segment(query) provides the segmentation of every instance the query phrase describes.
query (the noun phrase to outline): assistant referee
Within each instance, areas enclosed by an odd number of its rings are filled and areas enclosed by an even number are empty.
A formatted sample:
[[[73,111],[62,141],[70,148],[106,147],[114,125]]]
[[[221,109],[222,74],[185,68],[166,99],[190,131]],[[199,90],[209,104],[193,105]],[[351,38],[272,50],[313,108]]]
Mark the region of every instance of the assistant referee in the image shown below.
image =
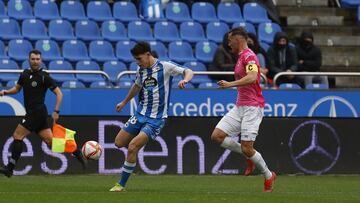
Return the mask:
[[[60,107],[63,95],[56,83],[41,67],[42,62],[40,50],[32,50],[29,54],[29,60],[30,68],[26,69],[22,72],[16,85],[10,89],[0,91],[0,96],[15,94],[19,92],[23,88],[24,103],[26,111],[26,115],[17,126],[13,135],[14,140],[12,144],[11,155],[8,165],[4,167],[0,167],[0,173],[3,173],[6,177],[11,177],[16,164],[20,157],[23,150],[23,139],[32,132],[34,132],[39,135],[44,142],[50,147],[52,143],[53,134],[52,133],[51,128],[47,120],[48,114],[47,108],[44,102],[47,89],[50,89],[56,96],[56,101],[55,108],[52,113],[53,122],[55,123],[59,120]],[[76,150],[73,154],[81,163],[85,169],[86,161],[80,152],[80,150]]]

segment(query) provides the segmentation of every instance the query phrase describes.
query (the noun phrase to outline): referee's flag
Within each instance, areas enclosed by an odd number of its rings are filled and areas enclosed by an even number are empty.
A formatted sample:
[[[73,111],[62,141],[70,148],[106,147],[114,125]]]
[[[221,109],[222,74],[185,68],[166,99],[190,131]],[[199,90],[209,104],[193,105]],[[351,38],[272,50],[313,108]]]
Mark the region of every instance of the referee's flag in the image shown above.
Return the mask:
[[[77,149],[77,145],[75,141],[74,136],[76,133],[77,132],[66,128],[58,124],[55,124],[53,127],[53,132],[52,147],[52,151],[54,152],[61,153],[65,152],[66,153],[71,153],[75,151]]]

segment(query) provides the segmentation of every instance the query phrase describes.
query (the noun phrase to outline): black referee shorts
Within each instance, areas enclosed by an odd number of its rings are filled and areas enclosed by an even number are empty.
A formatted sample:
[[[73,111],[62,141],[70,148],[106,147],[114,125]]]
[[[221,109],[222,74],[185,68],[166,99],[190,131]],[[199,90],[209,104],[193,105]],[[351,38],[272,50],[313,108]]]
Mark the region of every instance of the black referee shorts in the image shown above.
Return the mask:
[[[50,127],[47,120],[48,116],[48,113],[46,108],[42,107],[40,108],[28,111],[21,121],[20,124],[30,131],[33,132],[39,133],[42,130],[50,128]]]

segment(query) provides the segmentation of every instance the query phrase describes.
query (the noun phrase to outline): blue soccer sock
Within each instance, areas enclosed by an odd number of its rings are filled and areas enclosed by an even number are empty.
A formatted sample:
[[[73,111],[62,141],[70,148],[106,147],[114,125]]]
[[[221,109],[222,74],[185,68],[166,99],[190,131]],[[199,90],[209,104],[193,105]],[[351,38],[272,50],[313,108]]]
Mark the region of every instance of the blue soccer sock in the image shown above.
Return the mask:
[[[136,165],[136,163],[130,163],[126,161],[125,162],[122,169],[121,180],[120,178],[119,184],[124,187],[125,187],[126,183],[132,172],[133,172]]]

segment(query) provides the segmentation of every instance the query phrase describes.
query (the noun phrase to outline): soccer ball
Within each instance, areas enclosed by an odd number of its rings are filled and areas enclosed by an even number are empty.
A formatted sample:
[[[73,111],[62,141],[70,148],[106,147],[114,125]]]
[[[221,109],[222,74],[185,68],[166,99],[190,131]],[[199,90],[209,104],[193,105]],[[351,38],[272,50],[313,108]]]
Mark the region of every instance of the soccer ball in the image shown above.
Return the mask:
[[[82,147],[82,152],[83,156],[87,158],[88,159],[94,160],[98,160],[102,153],[102,149],[98,142],[94,141],[87,141]]]

